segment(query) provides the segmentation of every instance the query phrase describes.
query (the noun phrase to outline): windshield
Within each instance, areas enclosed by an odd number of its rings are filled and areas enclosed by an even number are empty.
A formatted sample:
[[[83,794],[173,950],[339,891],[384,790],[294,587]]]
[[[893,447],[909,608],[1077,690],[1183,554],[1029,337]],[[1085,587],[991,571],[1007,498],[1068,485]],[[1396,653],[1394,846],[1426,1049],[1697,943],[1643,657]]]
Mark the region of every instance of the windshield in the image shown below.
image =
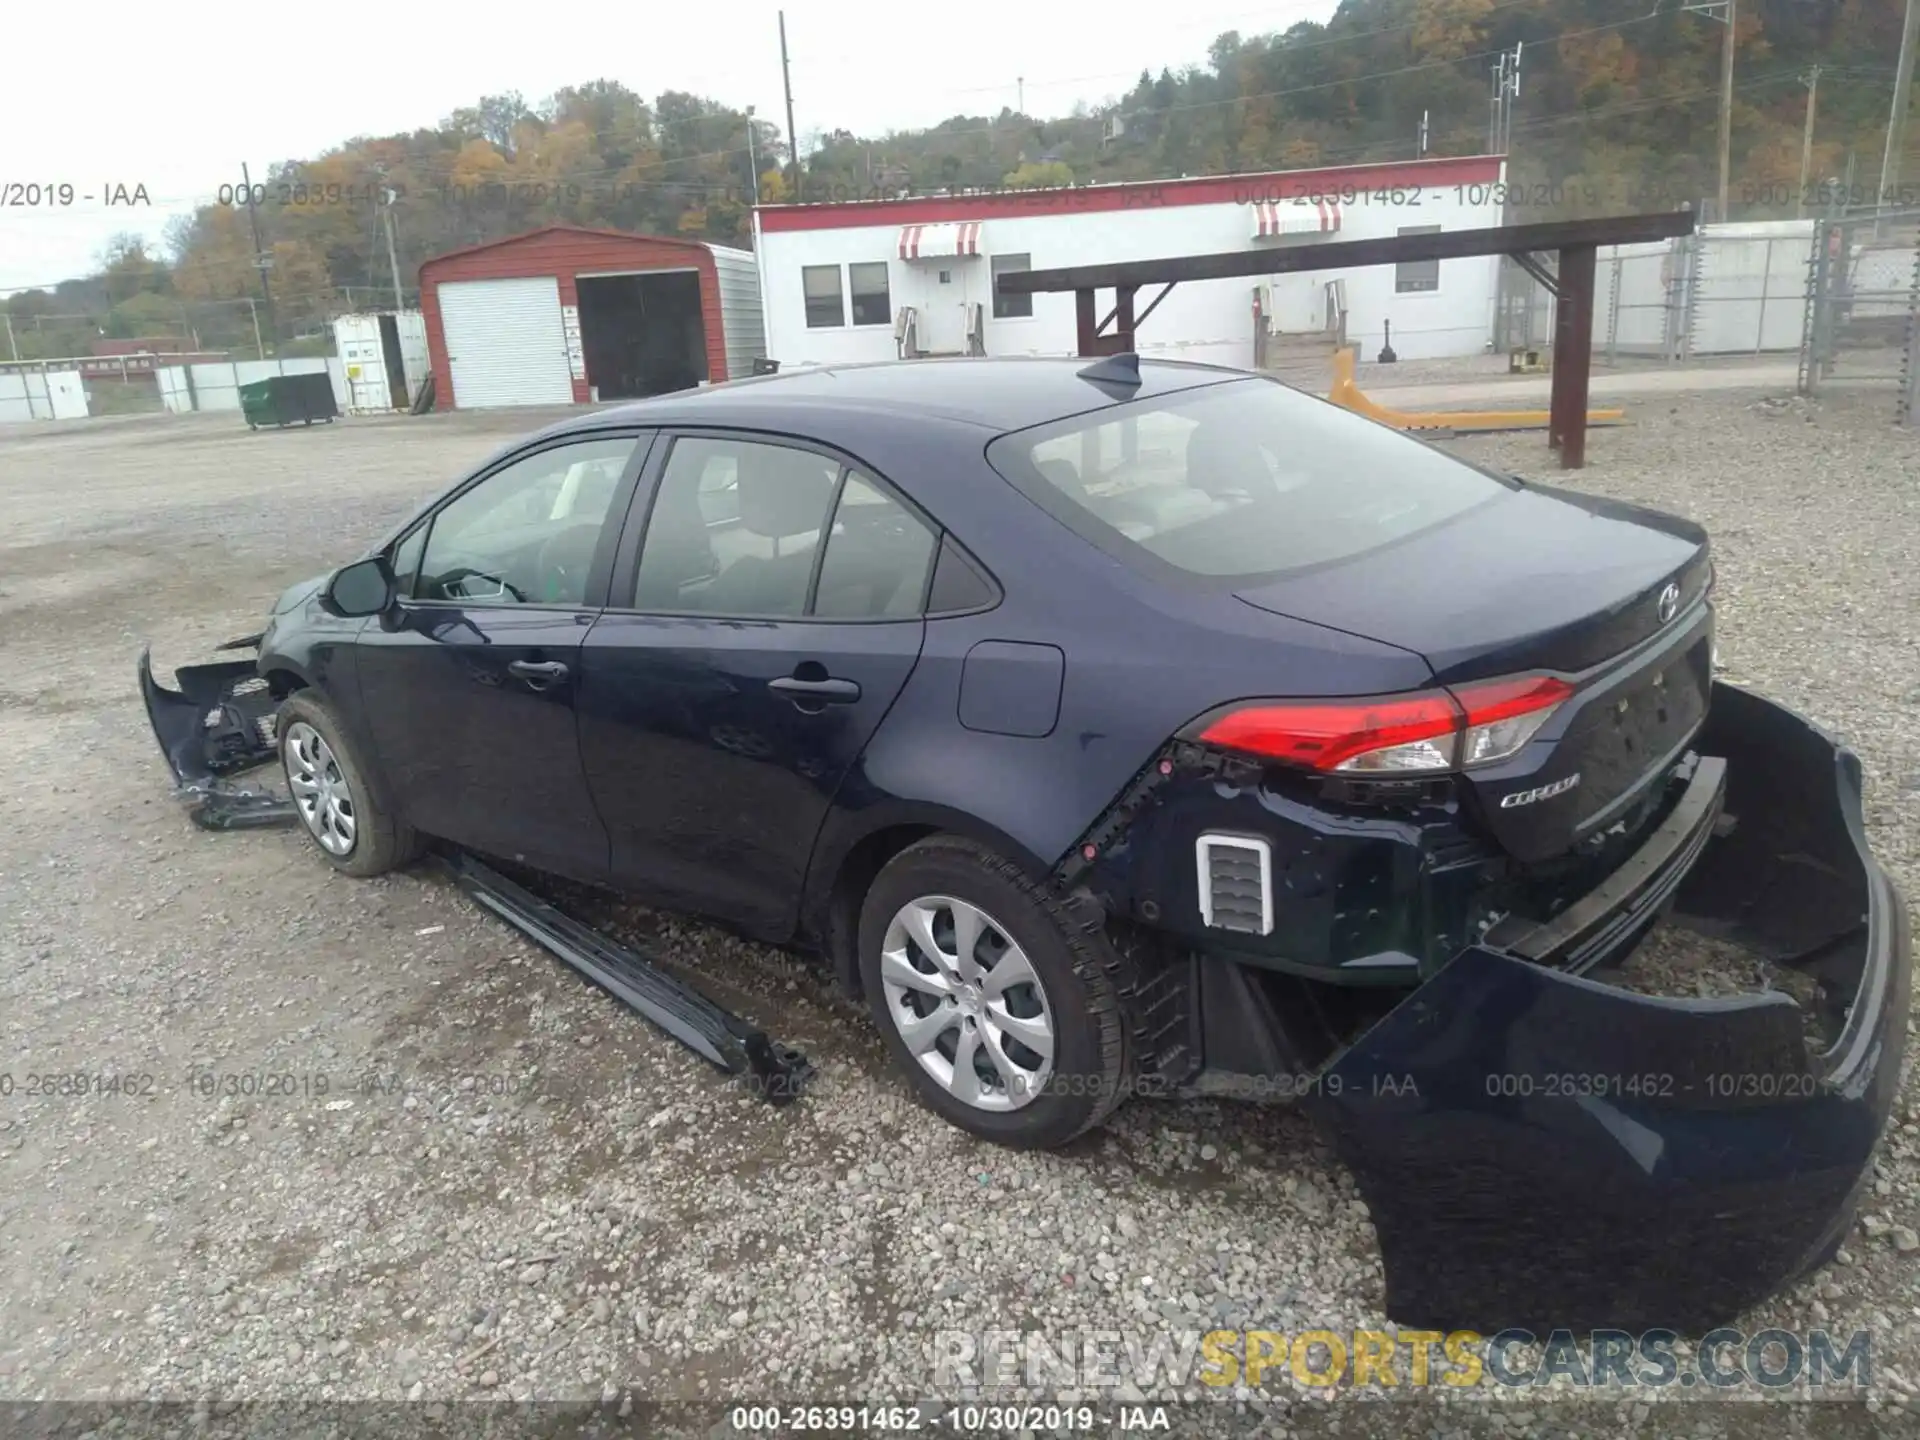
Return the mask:
[[[1277,383],[1252,379],[1161,396],[1003,437],[988,448],[988,459],[1002,475],[1084,537],[1127,560],[1155,562],[1201,577],[1262,576],[1354,557],[1432,527],[1508,491],[1507,483],[1410,438]]]

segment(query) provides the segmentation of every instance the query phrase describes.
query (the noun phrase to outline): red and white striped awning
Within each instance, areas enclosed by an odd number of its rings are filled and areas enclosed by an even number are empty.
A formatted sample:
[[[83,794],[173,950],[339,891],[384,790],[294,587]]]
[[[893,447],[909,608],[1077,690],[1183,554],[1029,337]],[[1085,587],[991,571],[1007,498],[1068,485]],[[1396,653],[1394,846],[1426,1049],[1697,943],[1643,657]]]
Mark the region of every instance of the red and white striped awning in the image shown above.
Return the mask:
[[[1289,201],[1264,201],[1255,203],[1256,227],[1253,238],[1260,239],[1293,234],[1338,232],[1341,227],[1341,207],[1338,199],[1316,198],[1310,200],[1305,197]]]
[[[910,225],[901,229],[898,245],[899,258],[905,261],[924,259],[978,256],[981,252],[982,222],[960,222],[962,223]]]

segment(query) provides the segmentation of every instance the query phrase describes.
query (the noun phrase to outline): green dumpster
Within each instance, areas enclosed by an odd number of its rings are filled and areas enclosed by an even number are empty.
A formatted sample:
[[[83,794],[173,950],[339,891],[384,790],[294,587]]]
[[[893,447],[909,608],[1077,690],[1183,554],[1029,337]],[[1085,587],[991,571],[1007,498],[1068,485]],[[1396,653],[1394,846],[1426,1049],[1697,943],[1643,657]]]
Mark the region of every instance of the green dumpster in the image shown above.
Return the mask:
[[[250,428],[270,425],[278,427],[297,422],[310,425],[316,420],[332,421],[339,414],[329,375],[323,372],[272,376],[241,386],[239,392],[242,413]]]

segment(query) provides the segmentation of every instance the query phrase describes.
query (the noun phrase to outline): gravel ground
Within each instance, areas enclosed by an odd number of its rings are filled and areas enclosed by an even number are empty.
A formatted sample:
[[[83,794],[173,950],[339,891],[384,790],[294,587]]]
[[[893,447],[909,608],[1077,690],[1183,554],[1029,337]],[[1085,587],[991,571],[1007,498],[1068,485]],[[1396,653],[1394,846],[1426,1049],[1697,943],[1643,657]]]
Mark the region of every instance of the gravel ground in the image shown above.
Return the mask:
[[[1018,1155],[979,1146],[914,1106],[863,1018],[798,958],[669,916],[631,916],[660,948],[822,1067],[813,1097],[782,1111],[752,1099],[433,880],[409,874],[360,883],[333,875],[293,832],[209,835],[190,828],[171,799],[133,684],[133,654],[150,638],[162,666],[197,660],[218,640],[253,629],[273,592],[329,563],[539,416],[376,420],[253,436],[225,417],[135,419],[0,433],[0,951],[0,1256],[0,1399],[361,1400],[904,1400],[935,1393],[935,1335],[951,1331],[1117,1332],[1130,1342],[1218,1327],[1384,1329],[1379,1256],[1356,1187],[1295,1113],[1225,1102],[1139,1103],[1062,1154]],[[1635,406],[1631,427],[1597,433],[1580,486],[1677,510],[1708,523],[1718,544],[1723,663],[1845,735],[1864,756],[1873,844],[1910,894],[1920,891],[1919,641],[1920,448],[1886,422],[1890,398],[1850,396],[1812,407],[1722,393]],[[1321,1399],[1289,1389],[1244,1414],[1219,1400],[1173,1416],[1177,1431],[1257,1424],[1270,1434],[1775,1434],[1892,1432],[1920,1380],[1919,1105],[1907,1089],[1863,1226],[1833,1265],[1742,1323],[1874,1332],[1874,1390],[1868,1406],[1697,1404],[1675,1417],[1676,1389],[1590,1401],[1560,1389]],[[1557,483],[1539,435],[1455,441],[1460,451]],[[130,1077],[119,1091],[28,1093],[47,1074]]]

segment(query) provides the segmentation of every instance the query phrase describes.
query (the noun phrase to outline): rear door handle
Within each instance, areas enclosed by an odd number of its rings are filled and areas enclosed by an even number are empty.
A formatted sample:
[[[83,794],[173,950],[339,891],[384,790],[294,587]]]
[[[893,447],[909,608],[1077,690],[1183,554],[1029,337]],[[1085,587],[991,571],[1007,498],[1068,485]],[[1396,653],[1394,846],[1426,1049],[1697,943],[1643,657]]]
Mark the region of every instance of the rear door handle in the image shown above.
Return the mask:
[[[507,667],[509,673],[535,691],[545,691],[565,681],[569,673],[568,668],[563,662],[512,661]]]
[[[831,678],[815,680],[781,677],[768,682],[768,690],[801,706],[855,703],[861,698],[861,687],[854,681]]]

